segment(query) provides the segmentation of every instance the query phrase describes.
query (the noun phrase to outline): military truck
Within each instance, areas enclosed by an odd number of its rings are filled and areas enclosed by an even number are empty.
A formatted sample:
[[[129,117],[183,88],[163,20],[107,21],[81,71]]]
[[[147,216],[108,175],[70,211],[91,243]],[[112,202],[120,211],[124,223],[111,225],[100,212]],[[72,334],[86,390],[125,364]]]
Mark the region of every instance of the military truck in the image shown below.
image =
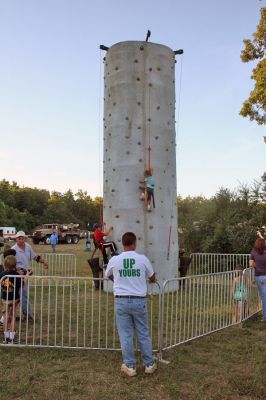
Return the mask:
[[[31,235],[28,236],[32,238],[34,244],[38,244],[42,242],[46,244],[50,244],[50,237],[53,232],[57,233],[59,243],[76,244],[84,237],[84,232],[79,228],[79,224],[75,224],[71,223],[67,224],[61,224],[53,223],[51,224],[44,224],[36,227],[33,231]]]

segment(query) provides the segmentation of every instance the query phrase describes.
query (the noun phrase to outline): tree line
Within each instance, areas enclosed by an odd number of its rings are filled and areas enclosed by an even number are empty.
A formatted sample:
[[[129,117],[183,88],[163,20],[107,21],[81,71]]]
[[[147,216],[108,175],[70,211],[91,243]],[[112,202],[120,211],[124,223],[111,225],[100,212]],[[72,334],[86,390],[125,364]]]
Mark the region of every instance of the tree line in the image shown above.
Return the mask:
[[[195,197],[178,198],[178,214],[179,244],[188,252],[232,253],[242,254],[243,253],[249,253],[252,248],[257,237],[256,233],[258,229],[265,230],[261,227],[266,225],[266,171],[260,181],[255,181],[250,186],[243,184],[236,190],[232,191],[223,187],[210,199],[201,196]]]
[[[255,67],[253,68],[251,78],[254,82],[254,87],[250,93],[249,98],[244,101],[240,114],[244,117],[246,117],[260,125],[266,124],[266,83],[265,85],[266,77],[266,7],[262,7],[260,11],[260,19],[256,30],[252,36],[252,40],[248,39],[244,39],[244,48],[241,54],[241,60],[245,63],[251,62]]]
[[[235,192],[222,187],[212,198],[206,198],[202,196],[182,198],[178,195],[178,227],[179,245],[188,252],[235,253],[248,253],[253,246],[258,228],[266,224],[266,171],[260,181],[255,181],[250,186],[242,184]],[[75,195],[70,189],[66,193],[54,192],[36,188],[20,187],[14,182],[10,183],[5,179],[0,182],[0,226],[15,226],[17,230],[24,230],[29,233],[34,227],[43,223],[79,223],[81,228],[86,229],[89,222],[91,227],[95,222],[99,222],[102,197],[91,198],[86,191],[79,190]]]
[[[92,224],[99,221],[101,198],[97,196],[94,200],[89,196],[87,192],[80,190],[75,194],[70,190],[64,193],[54,191],[50,193],[48,190],[18,186],[16,182],[11,183],[4,179],[0,183],[0,226],[15,226],[17,230],[23,230],[29,233],[35,226],[45,223],[78,223],[82,229],[87,229],[88,223]]]

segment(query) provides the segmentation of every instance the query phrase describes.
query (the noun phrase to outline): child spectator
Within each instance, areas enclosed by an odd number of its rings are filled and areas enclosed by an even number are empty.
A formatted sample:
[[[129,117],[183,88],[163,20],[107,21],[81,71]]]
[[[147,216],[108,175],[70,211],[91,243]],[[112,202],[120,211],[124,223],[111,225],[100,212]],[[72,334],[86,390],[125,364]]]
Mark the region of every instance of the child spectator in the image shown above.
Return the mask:
[[[5,244],[3,249],[2,260],[1,258],[0,272],[1,274],[4,270],[3,265],[3,260],[9,255],[14,255],[14,256],[16,255],[16,251],[13,249],[10,248],[12,247],[8,244]]]
[[[233,318],[232,322],[237,323],[241,322],[242,318],[245,317],[248,310],[247,307],[247,290],[246,286],[243,281],[243,275],[244,267],[240,264],[238,264],[235,269],[236,273],[235,277],[233,281],[232,291],[233,299]]]
[[[13,255],[11,256],[15,256],[16,255],[16,251],[14,249],[13,250],[9,244],[5,244],[3,251],[3,260],[8,256]],[[3,326],[4,318],[4,313],[2,313],[2,315],[0,319],[0,326]],[[2,265],[0,271],[0,275],[3,271],[4,273],[4,268]]]
[[[1,293],[1,297],[3,309],[2,315],[4,334],[4,344],[13,343],[15,342],[15,313],[16,309],[20,302],[20,291],[21,287],[27,279],[29,273],[28,272],[25,278],[20,278],[20,276],[16,269],[16,257],[13,255],[8,255],[4,260],[4,271],[0,275]]]

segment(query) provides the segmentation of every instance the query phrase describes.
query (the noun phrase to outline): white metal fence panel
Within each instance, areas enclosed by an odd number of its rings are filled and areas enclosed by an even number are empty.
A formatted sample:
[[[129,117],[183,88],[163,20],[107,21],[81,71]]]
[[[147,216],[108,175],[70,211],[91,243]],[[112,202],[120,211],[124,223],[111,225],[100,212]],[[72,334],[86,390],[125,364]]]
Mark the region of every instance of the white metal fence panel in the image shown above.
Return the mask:
[[[92,278],[39,277],[38,276],[30,276],[27,287],[30,301],[33,319],[23,317],[21,301],[16,310],[17,321],[16,326],[16,343],[12,344],[23,346],[46,347],[78,348],[108,350],[120,350],[120,345],[115,322],[113,293],[103,290],[95,290]],[[150,328],[154,349],[158,349],[159,304],[160,296],[153,296],[153,285],[149,285],[149,293],[147,300],[150,324]],[[105,280],[104,287],[109,290],[113,282]],[[104,286],[100,284],[100,288]]]
[[[109,280],[100,280],[99,290],[95,289],[94,278],[86,278],[50,276],[30,276],[26,287],[31,306],[33,319],[23,318],[21,297],[19,304],[15,308],[15,298],[9,304],[5,302],[2,315],[10,318],[17,317],[15,324],[17,346],[76,348],[83,349],[117,350],[121,348],[116,330],[112,284]],[[161,289],[158,284],[149,285],[147,300],[150,325],[150,331],[154,350],[160,352],[196,338],[241,322],[257,312],[262,308],[254,278],[254,269],[246,269],[243,274],[239,271],[234,271],[167,280]],[[3,291],[13,290],[8,282],[2,285],[4,277],[0,282],[0,294],[2,299]],[[236,287],[240,284],[243,295],[236,297]],[[25,277],[18,277],[20,281]]]
[[[191,253],[191,264],[188,270],[188,276],[195,275],[210,274],[229,271],[233,271],[235,269],[236,265],[241,264],[244,268],[248,268],[250,254],[236,254],[202,253]]]
[[[172,347],[199,337],[225,328],[234,324],[238,324],[245,319],[258,312],[261,308],[258,298],[258,292],[252,281],[252,275],[253,271],[247,270],[243,276],[241,271],[235,271],[189,277],[169,280],[164,283],[162,290],[162,309],[160,343],[163,350]],[[240,301],[235,299],[234,293],[237,282],[248,287],[245,299]]]
[[[51,276],[72,277],[76,277],[76,256],[73,254],[48,253],[47,253],[43,253],[39,254],[48,262],[48,269],[45,269],[41,263],[38,263],[34,260],[32,260],[30,266],[33,271],[34,275],[39,276]]]

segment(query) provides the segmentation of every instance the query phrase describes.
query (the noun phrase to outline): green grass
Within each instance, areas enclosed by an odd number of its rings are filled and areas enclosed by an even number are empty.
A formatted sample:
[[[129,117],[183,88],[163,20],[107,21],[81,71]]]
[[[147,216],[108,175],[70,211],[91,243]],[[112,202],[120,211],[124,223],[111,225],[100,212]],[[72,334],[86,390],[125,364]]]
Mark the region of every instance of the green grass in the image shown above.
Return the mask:
[[[265,390],[264,377],[266,358],[266,346],[265,342],[266,326],[254,318],[244,324],[242,329],[235,327],[201,338],[168,351],[164,353],[164,358],[170,361],[169,365],[160,363],[158,371],[152,376],[145,376],[143,372],[140,359],[138,358],[138,375],[134,378],[128,378],[120,373],[121,354],[117,352],[83,351],[50,349],[34,349],[0,348],[1,367],[0,384],[1,397],[8,400],[23,399],[27,400],[38,399],[69,399],[73,400],[92,399],[98,400],[126,399],[165,400],[169,399],[196,400],[216,400],[239,399],[243,400],[265,399]]]

